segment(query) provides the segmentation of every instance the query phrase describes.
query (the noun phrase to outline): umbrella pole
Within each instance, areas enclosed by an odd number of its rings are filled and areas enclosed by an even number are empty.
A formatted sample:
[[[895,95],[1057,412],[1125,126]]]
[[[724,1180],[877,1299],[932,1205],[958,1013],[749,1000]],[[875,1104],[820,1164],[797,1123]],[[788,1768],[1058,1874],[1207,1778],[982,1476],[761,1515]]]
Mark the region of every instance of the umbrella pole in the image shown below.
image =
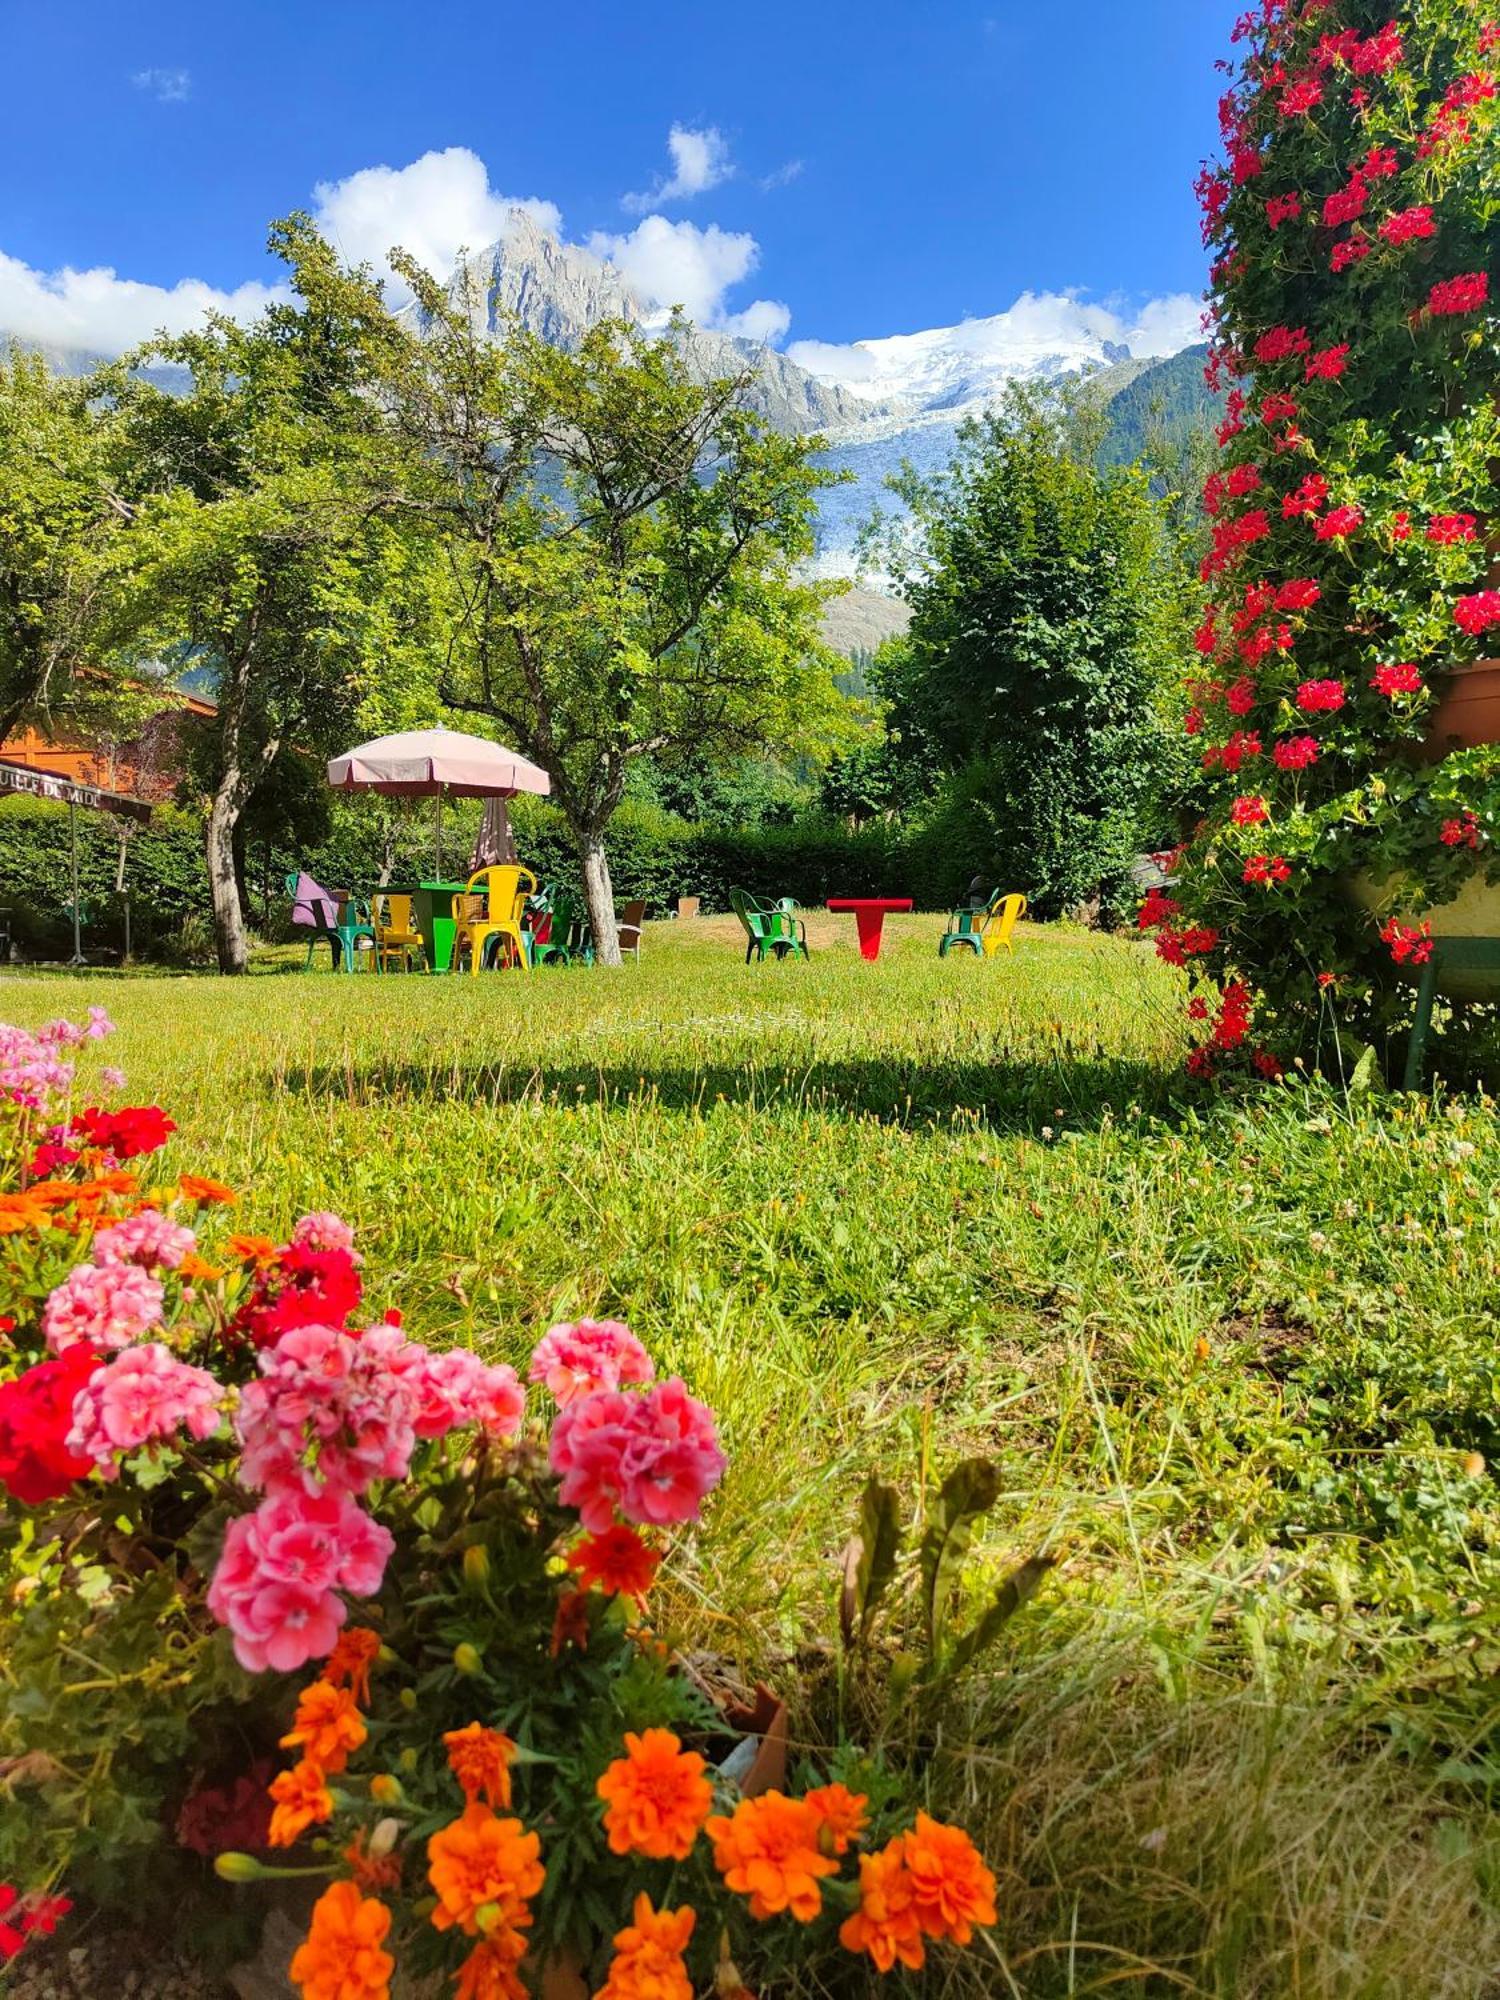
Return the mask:
[[[442,851],[441,847],[442,827],[442,789],[440,785],[435,794],[434,855],[434,882],[442,882]]]

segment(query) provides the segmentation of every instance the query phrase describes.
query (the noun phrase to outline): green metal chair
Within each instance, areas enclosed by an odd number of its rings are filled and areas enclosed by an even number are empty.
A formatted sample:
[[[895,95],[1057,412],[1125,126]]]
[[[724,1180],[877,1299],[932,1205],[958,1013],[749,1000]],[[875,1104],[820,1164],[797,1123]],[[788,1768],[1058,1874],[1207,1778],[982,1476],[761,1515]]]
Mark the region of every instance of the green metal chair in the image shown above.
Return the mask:
[[[1403,1083],[1405,1090],[1412,1091],[1421,1088],[1425,1053],[1440,973],[1500,975],[1500,939],[1469,936],[1439,936],[1432,939],[1433,950],[1422,968],[1413,1023],[1409,1038]]]
[[[809,957],[805,924],[795,916],[795,906],[789,897],[773,902],[753,896],[750,892],[735,888],[729,891],[730,905],[744,928],[747,938],[745,962],[761,962],[767,958]]]
[[[533,963],[538,966],[567,966],[575,962],[592,964],[594,957],[592,933],[582,898],[568,887],[553,887],[544,891],[551,922],[546,939],[533,946]]]
[[[956,947],[971,950],[976,957],[993,957],[1002,948],[1009,950],[1012,930],[1027,906],[1024,895],[996,890],[985,904],[976,907],[972,904],[951,911],[948,927],[939,944],[940,957],[945,957]]]

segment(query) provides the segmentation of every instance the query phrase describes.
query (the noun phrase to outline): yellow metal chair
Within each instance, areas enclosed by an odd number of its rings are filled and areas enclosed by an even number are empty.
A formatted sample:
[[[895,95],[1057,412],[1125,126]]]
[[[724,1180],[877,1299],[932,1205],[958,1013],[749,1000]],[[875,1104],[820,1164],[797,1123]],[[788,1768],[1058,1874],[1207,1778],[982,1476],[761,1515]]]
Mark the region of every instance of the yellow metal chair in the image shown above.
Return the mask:
[[[983,956],[988,959],[997,956],[1002,947],[1008,952],[1012,949],[1011,938],[1015,925],[1027,908],[1027,897],[1018,893],[1012,893],[999,898],[993,899],[978,928]]]
[[[512,864],[481,870],[469,879],[464,896],[465,910],[455,930],[452,963],[456,971],[466,950],[469,954],[471,974],[477,975],[483,963],[486,949],[493,938],[510,944],[514,963],[528,971],[532,965],[520,919],[527,901],[538,887],[537,879],[529,869]],[[482,897],[481,909],[473,909]]]
[[[409,895],[381,893],[372,897],[375,969],[384,972],[389,961],[409,971],[414,959],[420,964],[425,958],[425,942],[412,921],[413,898]]]

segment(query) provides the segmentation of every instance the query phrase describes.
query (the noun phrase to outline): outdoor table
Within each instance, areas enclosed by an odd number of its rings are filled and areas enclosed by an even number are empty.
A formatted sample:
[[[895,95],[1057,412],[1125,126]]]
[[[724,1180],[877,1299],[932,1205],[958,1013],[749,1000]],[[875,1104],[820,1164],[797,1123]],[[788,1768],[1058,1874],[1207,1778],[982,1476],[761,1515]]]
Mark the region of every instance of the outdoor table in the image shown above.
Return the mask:
[[[437,974],[450,971],[456,922],[452,913],[453,898],[466,892],[467,882],[422,881],[413,885],[393,885],[382,893],[405,895],[412,897],[413,922],[423,939],[429,969]]]
[[[830,898],[826,906],[831,913],[852,912],[855,917],[860,951],[865,960],[874,961],[879,955],[885,915],[889,912],[911,912],[913,900],[908,898]]]

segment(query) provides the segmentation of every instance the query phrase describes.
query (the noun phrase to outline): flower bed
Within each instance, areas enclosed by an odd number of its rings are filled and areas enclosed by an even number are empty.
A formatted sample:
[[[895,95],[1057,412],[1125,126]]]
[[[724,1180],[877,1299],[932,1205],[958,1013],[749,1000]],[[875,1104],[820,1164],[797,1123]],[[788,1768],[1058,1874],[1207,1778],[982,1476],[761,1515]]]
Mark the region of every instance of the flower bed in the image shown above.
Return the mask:
[[[173,1123],[158,1107],[75,1105],[77,1045],[110,1032],[98,1009],[86,1028],[0,1029],[0,1274],[0,1557],[9,1586],[0,1734],[6,1780],[29,1804],[0,1828],[1,1959],[53,1930],[74,1895],[132,1901],[149,1874],[177,1908],[281,1875],[327,1878],[290,1974],[308,2000],[380,2000],[399,1966],[475,2000],[591,1977],[602,2000],[688,2000],[695,1980],[731,1997],[748,1977],[798,1964],[920,1969],[935,1948],[968,1946],[995,1919],[994,1879],[964,1833],[911,1807],[898,1774],[846,1743],[802,1764],[795,1789],[744,1790],[734,1722],[647,1621],[669,1536],[693,1530],[726,1465],[713,1413],[616,1321],[554,1326],[535,1346],[527,1371],[411,1341],[394,1313],[368,1324],[360,1257],[349,1228],[332,1214],[305,1215],[283,1244],[232,1228],[235,1191],[198,1175],[151,1179]],[[931,1659],[903,1670],[908,1689],[938,1660],[968,1525],[995,1497],[977,1460],[944,1482],[922,1548]],[[900,1535],[890,1491],[872,1485],[846,1591],[846,1636],[854,1650],[893,1578]],[[965,1665],[1034,1588],[1045,1564],[1031,1564],[949,1654]]]
[[[1195,966],[1209,1027],[1192,1060],[1200,1075],[1251,1062],[1268,1074],[1316,1050],[1332,1019],[1367,1042],[1398,1030],[1411,1005],[1399,971],[1431,956],[1432,917],[1476,872],[1500,877],[1500,746],[1487,741],[1423,763],[1420,750],[1455,670],[1495,650],[1500,601],[1492,568],[1500,442],[1493,260],[1497,23],[1490,7],[1449,0],[1263,0],[1234,30],[1244,55],[1219,107],[1226,158],[1200,177],[1205,242],[1213,248],[1210,382],[1230,382],[1219,464],[1204,489],[1212,536],[1185,726],[1201,743],[1206,812],[1181,854],[1172,889],[1142,913],[1165,955]],[[1381,885],[1373,913],[1348,891],[1356,876]],[[1242,988],[1252,1004],[1223,1011],[1222,996]]]

